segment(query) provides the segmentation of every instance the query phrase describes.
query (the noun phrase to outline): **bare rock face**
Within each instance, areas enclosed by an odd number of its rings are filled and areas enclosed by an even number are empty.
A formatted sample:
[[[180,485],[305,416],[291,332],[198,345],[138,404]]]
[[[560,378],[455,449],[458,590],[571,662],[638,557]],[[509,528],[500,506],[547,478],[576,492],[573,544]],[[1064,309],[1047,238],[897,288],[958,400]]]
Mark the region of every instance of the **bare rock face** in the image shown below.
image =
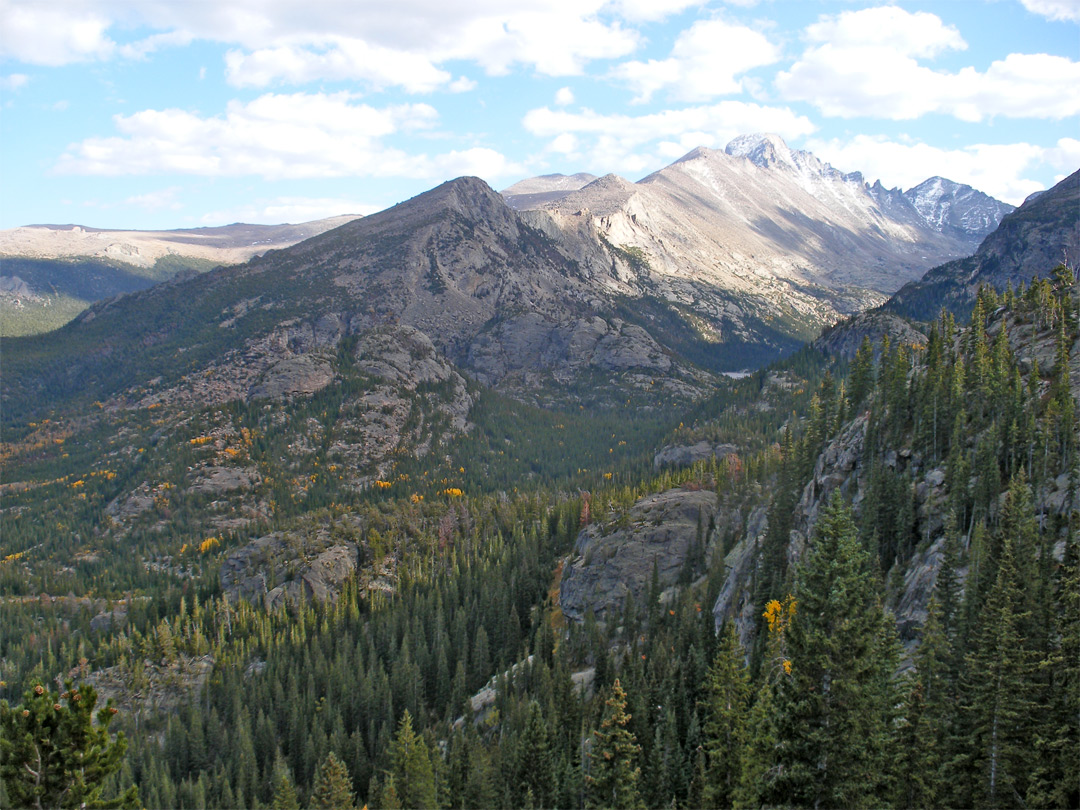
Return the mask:
[[[687,467],[711,457],[722,459],[737,452],[737,446],[730,444],[716,443],[703,440],[691,445],[669,445],[662,448],[654,457],[653,464],[655,469],[660,469],[664,467]]]
[[[864,338],[868,339],[876,353],[879,349],[883,338],[887,336],[893,346],[904,344],[915,346],[923,346],[926,342],[926,336],[914,328],[904,319],[890,313],[874,311],[857,314],[825,330],[813,345],[819,349],[829,354],[837,355],[849,360],[854,358]]]
[[[262,603],[269,610],[283,603],[307,599],[334,601],[345,583],[354,575],[360,562],[360,551],[358,543],[336,541],[324,530],[308,536],[282,533],[275,533],[258,539],[231,553],[222,564],[220,581],[223,593],[230,600],[244,599]]]
[[[85,679],[98,693],[98,706],[104,706],[110,698],[114,700],[117,708],[126,713],[147,711],[168,714],[174,713],[183,704],[197,698],[209,679],[215,663],[211,655],[199,657],[173,656],[154,661],[144,660],[140,669],[135,672],[121,665],[91,672]]]
[[[615,319],[609,322],[598,316],[556,322],[537,313],[524,313],[501,322],[493,330],[479,334],[469,348],[467,365],[479,381],[494,386],[507,377],[529,372],[551,372],[558,380],[569,380],[582,369],[590,366],[603,371],[617,372],[635,369],[662,375],[672,368],[671,359],[643,328]]]
[[[577,538],[573,562],[564,570],[559,601],[564,613],[571,620],[582,621],[590,608],[600,618],[609,610],[621,610],[629,593],[639,605],[647,595],[655,562],[661,588],[667,588],[675,584],[701,529],[707,527],[717,511],[717,498],[712,490],[675,489],[645,497],[636,503],[625,517],[612,528],[596,523],[583,530]]]

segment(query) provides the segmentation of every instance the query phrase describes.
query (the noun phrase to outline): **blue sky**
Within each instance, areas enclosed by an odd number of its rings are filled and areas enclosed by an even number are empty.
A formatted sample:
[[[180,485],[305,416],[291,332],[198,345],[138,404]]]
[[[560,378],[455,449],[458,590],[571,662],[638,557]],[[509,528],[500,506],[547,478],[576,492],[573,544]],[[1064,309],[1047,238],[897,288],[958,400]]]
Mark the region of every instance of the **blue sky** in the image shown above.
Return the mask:
[[[635,181],[700,145],[721,148],[738,133],[771,131],[844,170],[905,189],[937,173],[1014,203],[1080,168],[1080,0],[969,0],[897,3],[665,0],[184,0],[0,0],[0,229],[35,223],[71,223],[114,228],[196,227],[234,222],[297,222],[340,213],[372,213],[458,175],[477,174],[498,189],[537,173],[614,172]]]

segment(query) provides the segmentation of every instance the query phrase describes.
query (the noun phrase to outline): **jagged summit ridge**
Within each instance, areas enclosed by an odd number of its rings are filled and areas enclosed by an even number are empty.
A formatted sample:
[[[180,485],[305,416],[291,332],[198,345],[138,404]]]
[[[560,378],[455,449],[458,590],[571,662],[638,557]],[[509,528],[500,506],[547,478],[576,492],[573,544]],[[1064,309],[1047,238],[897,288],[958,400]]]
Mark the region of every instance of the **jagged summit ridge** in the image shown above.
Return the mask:
[[[968,185],[955,182],[939,176],[935,176],[902,193],[927,223],[939,231],[949,228],[955,228],[965,233],[984,237],[993,230],[1005,215],[1014,210],[1013,206],[999,201]]]

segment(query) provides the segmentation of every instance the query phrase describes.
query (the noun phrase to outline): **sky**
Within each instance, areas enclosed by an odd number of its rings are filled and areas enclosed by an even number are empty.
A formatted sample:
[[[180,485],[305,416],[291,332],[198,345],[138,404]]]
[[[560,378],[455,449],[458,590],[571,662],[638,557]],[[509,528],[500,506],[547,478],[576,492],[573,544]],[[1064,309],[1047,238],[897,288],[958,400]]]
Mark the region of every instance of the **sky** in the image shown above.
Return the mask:
[[[735,135],[768,131],[845,171],[905,189],[938,174],[1015,204],[1080,168],[1080,0],[960,0],[931,2],[634,0],[0,0],[0,229],[39,223],[70,223],[107,228],[195,228],[239,222],[300,222],[343,213],[370,214],[461,175],[477,175],[497,189],[542,173],[616,173],[635,181],[700,146],[722,149]]]

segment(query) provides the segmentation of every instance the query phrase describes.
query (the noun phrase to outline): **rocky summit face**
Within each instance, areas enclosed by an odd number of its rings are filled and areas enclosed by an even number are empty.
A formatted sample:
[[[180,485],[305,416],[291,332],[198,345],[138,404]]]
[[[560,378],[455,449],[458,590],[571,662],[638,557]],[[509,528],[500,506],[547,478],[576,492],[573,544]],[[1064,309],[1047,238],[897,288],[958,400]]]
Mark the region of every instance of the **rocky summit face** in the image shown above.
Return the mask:
[[[969,186],[935,176],[914,187],[903,192],[903,196],[912,204],[929,226],[941,232],[949,230],[974,237],[983,238],[993,231],[1005,215],[1015,210],[1015,207],[999,201]]]
[[[1030,196],[1021,207],[1004,216],[995,230],[986,237],[972,256],[946,263],[929,271],[922,279],[904,286],[886,305],[886,309],[901,315],[924,319],[934,318],[943,306],[958,312],[965,311],[973,302],[979,285],[986,284],[1003,290],[1008,284],[1030,283],[1033,276],[1046,277],[1062,262],[1075,263],[1080,251],[1080,170],[1045,192]]]
[[[792,149],[776,135],[749,135],[736,138],[722,151],[700,148],[635,184],[611,174],[575,189],[565,176],[527,180],[506,190],[508,198],[549,234],[558,229],[564,242],[599,241],[630,266],[631,274],[616,274],[622,284],[692,310],[719,346],[735,342],[777,349],[785,336],[811,339],[823,326],[885,300],[888,295],[942,261],[971,254],[980,239],[1009,208],[973,190],[945,180],[923,184],[911,198],[899,191],[868,186],[860,173],[843,174],[808,152]],[[535,199],[527,193],[535,187],[544,189]]]

